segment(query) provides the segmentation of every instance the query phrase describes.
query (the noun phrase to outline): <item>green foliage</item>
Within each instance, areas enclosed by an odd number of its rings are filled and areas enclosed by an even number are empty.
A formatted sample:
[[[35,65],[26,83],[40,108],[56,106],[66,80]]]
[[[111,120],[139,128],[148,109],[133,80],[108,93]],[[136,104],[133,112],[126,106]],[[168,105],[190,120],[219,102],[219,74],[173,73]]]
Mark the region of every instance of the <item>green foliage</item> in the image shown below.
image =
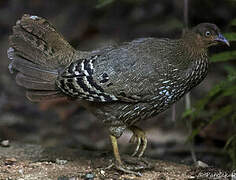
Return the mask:
[[[222,52],[213,55],[210,60],[213,64],[214,67],[214,63],[223,62],[222,66],[224,66],[225,72],[227,76],[224,80],[215,85],[208,93],[205,97],[197,101],[197,103],[190,109],[185,111],[182,118],[187,118],[194,122],[199,122],[196,128],[192,132],[192,133],[188,139],[188,141],[192,140],[202,129],[208,126],[217,121],[223,121],[226,123],[232,124],[232,128],[236,131],[236,66],[233,66],[233,64],[236,59],[236,53],[235,49],[230,51]],[[232,160],[232,167],[236,169],[236,134],[233,134],[228,140],[224,148]],[[236,40],[236,32],[231,32],[233,33],[227,33],[223,35],[233,44]],[[232,26],[236,26],[236,18],[229,24]],[[221,103],[225,101],[227,103]]]
[[[102,8],[108,5],[113,3],[115,0],[98,0],[96,7],[97,8]]]
[[[236,60],[236,51],[234,50],[230,51],[228,51],[215,54],[211,57],[210,61],[213,62],[220,62],[232,60]],[[236,40],[236,33],[234,32],[230,33],[225,33],[224,35],[227,39],[227,40],[231,42],[235,42]]]
[[[236,19],[233,19],[230,23],[231,26],[236,26]]]
[[[115,2],[115,1],[119,1],[117,0],[98,0],[97,3],[96,7],[97,9],[105,7]],[[143,2],[147,0],[122,0],[123,3],[138,4],[142,3]]]
[[[224,52],[213,55],[211,59],[211,62],[220,62],[232,60],[236,60],[236,51],[227,51],[229,52]]]
[[[224,37],[226,37],[227,40],[233,42],[231,41],[236,41],[236,33],[234,32],[230,32],[232,33],[226,33],[225,32]]]
[[[229,138],[226,144],[224,149],[227,151],[230,157],[233,161],[233,169],[236,169],[236,151],[235,153],[236,149],[236,134],[235,134]]]

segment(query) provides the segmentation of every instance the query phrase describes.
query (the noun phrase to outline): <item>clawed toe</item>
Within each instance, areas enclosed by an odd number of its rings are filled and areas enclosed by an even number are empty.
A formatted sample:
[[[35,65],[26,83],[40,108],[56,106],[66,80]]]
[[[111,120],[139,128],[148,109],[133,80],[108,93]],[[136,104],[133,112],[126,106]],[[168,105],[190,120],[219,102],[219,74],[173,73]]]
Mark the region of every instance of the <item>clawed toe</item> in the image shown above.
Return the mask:
[[[135,172],[138,170],[141,170],[139,169],[135,169],[134,167],[130,166],[126,166],[122,164],[117,163],[113,163],[104,169],[107,169],[105,170],[109,169],[114,168],[125,173],[137,175],[135,176],[141,176],[143,175],[139,172]]]
[[[133,174],[137,176],[142,176],[142,174],[138,171],[148,170],[152,169],[154,167],[152,163],[149,162],[143,158],[139,158],[127,156],[123,159],[125,160],[121,163],[115,160],[116,161],[112,162],[109,166],[104,169],[107,170],[108,170],[113,168],[120,171],[124,173]]]
[[[150,169],[149,163],[145,162],[147,161],[142,161],[145,163],[140,162],[140,158],[143,154],[145,150],[147,145],[147,140],[144,131],[134,126],[130,127],[130,128],[133,132],[133,136],[131,137],[130,142],[135,143],[137,143],[135,150],[132,156],[137,156],[138,158],[138,163],[136,160],[137,158],[134,158],[129,161],[124,165],[121,160],[120,155],[118,149],[117,139],[115,136],[111,135],[110,136],[111,142],[113,147],[113,151],[115,159],[115,163],[113,163],[106,168],[104,169],[110,169],[114,167],[114,168],[125,173],[134,174],[138,176],[139,176],[143,175],[139,172],[137,172],[137,171],[145,169]]]
[[[129,142],[132,143],[136,143],[136,147],[134,153],[131,155],[134,156],[141,157],[143,154],[147,146],[147,139],[144,131],[139,128],[135,126],[131,126],[129,129],[133,132],[133,134]]]

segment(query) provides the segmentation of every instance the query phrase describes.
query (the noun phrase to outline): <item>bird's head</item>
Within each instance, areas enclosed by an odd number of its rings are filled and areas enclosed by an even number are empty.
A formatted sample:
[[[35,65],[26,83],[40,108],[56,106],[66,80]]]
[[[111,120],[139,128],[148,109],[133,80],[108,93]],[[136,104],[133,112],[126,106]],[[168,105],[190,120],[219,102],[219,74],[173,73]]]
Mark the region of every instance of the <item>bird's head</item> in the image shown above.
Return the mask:
[[[220,30],[215,24],[207,23],[201,23],[192,29],[193,32],[197,34],[198,39],[199,43],[201,43],[204,47],[208,47],[216,45],[220,43],[226,44],[226,45],[230,46],[230,45],[227,39],[221,34]]]

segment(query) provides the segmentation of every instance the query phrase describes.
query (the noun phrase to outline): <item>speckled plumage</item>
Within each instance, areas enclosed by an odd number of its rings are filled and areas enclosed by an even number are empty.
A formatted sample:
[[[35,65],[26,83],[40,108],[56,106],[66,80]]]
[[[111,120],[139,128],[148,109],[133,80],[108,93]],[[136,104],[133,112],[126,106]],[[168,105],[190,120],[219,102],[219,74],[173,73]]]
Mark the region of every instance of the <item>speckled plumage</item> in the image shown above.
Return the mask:
[[[206,75],[208,64],[207,52],[204,51],[201,58],[197,59],[199,57],[191,57],[183,46],[182,40],[159,39],[151,38],[146,38],[133,41],[117,48],[111,49],[98,57],[94,62],[94,68],[95,68],[93,76],[95,82],[107,92],[114,95],[118,100],[112,103],[102,105],[97,102],[88,102],[89,106],[94,106],[92,112],[101,119],[110,129],[111,133],[119,137],[127,126],[133,125],[138,121],[143,120],[156,115],[165,110],[172,104],[178,100],[187,92],[201,82]],[[108,74],[109,80],[105,83],[99,83],[104,73]],[[174,54],[179,54],[179,56],[174,56]],[[175,57],[174,61],[171,57]],[[122,128],[115,128],[118,126]]]
[[[11,73],[14,69],[18,72],[16,78],[17,83],[26,88],[28,98],[33,101],[41,101],[66,96],[80,101],[87,109],[98,117],[110,131],[114,153],[120,169],[124,170],[118,153],[116,140],[113,137],[119,138],[126,128],[130,128],[135,134],[134,138],[140,138],[144,144],[138,156],[141,157],[145,149],[147,141],[145,136],[140,129],[133,127],[137,122],[156,115],[160,113],[168,108],[182,97],[186,93],[196,86],[206,77],[208,66],[207,48],[221,42],[225,43],[229,45],[227,40],[221,35],[219,30],[214,24],[204,23],[200,24],[184,34],[180,39],[173,40],[169,39],[147,38],[142,38],[117,46],[112,46],[94,51],[90,52],[77,51],[67,43],[49,22],[42,18],[36,16],[24,15],[16,24],[13,28],[13,35],[9,37],[10,47],[8,51],[8,56],[11,61],[9,66]],[[139,150],[139,143],[134,154]]]

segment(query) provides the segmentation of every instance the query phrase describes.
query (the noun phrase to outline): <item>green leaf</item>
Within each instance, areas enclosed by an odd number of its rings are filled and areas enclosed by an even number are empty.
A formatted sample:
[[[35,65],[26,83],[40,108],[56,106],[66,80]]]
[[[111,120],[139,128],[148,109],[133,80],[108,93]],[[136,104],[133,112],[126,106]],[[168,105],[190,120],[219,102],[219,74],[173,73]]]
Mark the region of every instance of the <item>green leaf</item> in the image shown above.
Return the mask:
[[[97,9],[102,8],[114,2],[116,0],[98,0],[98,2],[96,6]]]
[[[236,125],[236,113],[235,110],[231,118],[233,123],[235,123]]]
[[[187,143],[193,140],[194,137],[198,134],[199,134],[199,133],[202,128],[202,126],[194,129],[193,130],[191,134],[192,135],[189,135],[186,141],[186,143]]]
[[[234,83],[232,84],[236,83],[232,81],[234,81],[236,80],[236,68],[233,66],[225,66],[225,68],[228,74],[227,79],[229,81],[231,81]]]
[[[213,55],[210,59],[211,62],[222,62],[232,60],[236,60],[236,51],[225,51],[227,52],[218,53]]]
[[[225,145],[224,149],[227,149],[229,146],[233,141],[234,140],[236,140],[236,134],[232,136],[227,140],[227,141]]]
[[[230,23],[230,25],[235,26],[236,26],[236,19],[233,19]]]
[[[232,33],[224,33],[224,37],[229,41],[236,41],[236,33],[234,32],[230,32]]]
[[[204,98],[203,98],[196,103],[196,106],[195,106],[198,111],[200,111],[205,107],[212,97],[216,96],[219,92],[220,94],[220,91],[222,91],[224,84],[225,86],[225,81],[222,81],[222,82],[216,85],[209,91],[207,96]]]
[[[233,110],[233,106],[232,105],[228,105],[222,108],[214,114],[212,118],[211,119],[209,124],[211,124],[215,121],[220,119],[230,114]]]
[[[193,115],[194,111],[193,109],[188,109],[182,114],[182,118],[186,118],[192,115]]]
[[[225,65],[227,66],[224,66],[224,68],[227,72],[229,74],[235,74],[236,72],[236,66],[229,65]]]
[[[214,102],[214,98],[216,100],[225,96],[231,96],[231,94],[233,98],[236,93],[235,88],[236,88],[233,81],[232,83],[230,78],[226,80],[221,82],[214,86],[208,93],[205,97],[197,101],[197,102],[192,109],[188,110],[185,111],[182,117],[183,118],[189,117],[189,116],[194,119],[195,118],[199,116],[199,115],[204,109],[209,102]]]
[[[236,94],[236,85],[234,85],[232,86],[227,88],[223,91],[222,96],[234,96],[235,98]]]

